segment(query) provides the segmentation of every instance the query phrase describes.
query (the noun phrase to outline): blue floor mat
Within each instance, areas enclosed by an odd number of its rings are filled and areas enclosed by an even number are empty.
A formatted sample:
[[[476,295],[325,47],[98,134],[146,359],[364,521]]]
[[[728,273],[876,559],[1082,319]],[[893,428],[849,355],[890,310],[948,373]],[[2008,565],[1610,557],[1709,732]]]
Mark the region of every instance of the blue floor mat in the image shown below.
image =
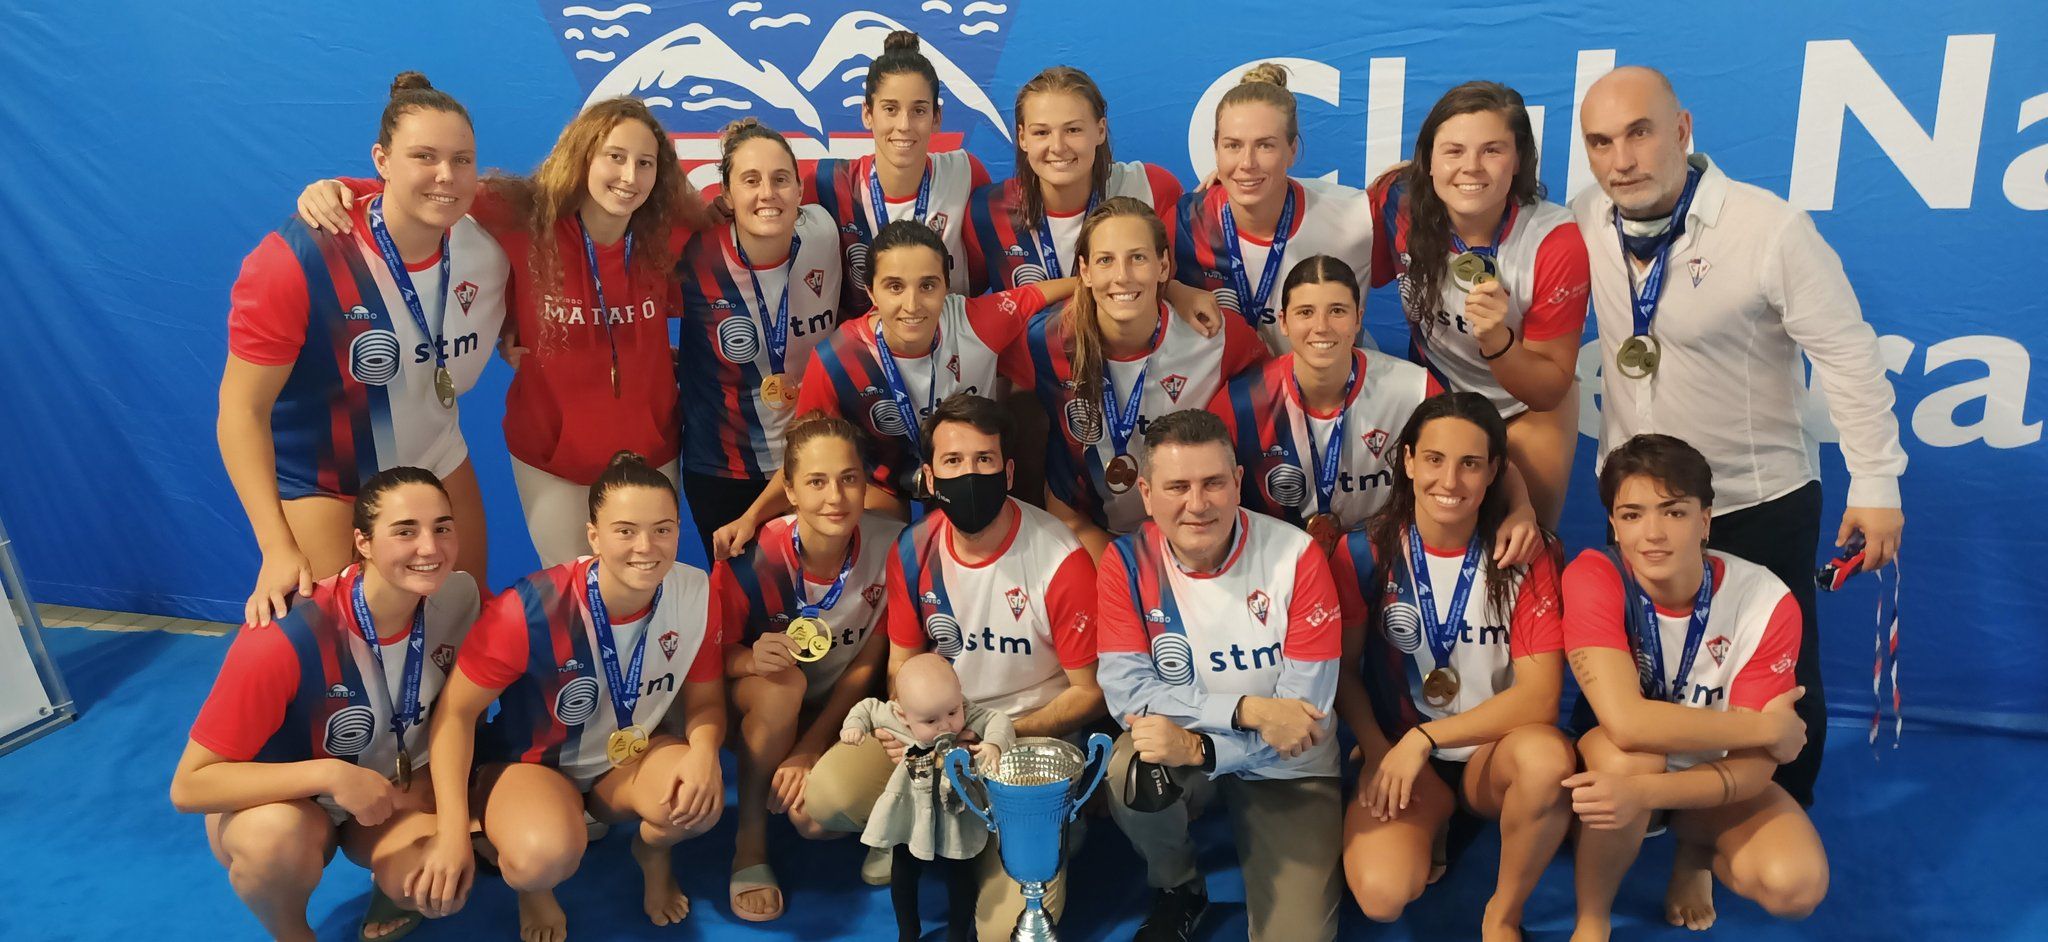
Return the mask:
[[[261,939],[261,928],[239,903],[206,847],[199,818],[176,814],[167,801],[168,782],[191,722],[223,656],[227,640],[182,635],[53,629],[45,637],[84,713],[77,722],[0,760],[0,940]],[[1748,940],[2039,940],[2048,936],[2048,859],[2039,847],[2048,819],[2033,782],[2048,772],[2048,741],[1959,731],[1909,728],[1904,748],[1873,753],[1857,729],[1841,727],[1832,736],[1815,819],[1834,865],[1830,896],[1811,919],[1794,925],[1778,921],[1722,890],[1714,937]],[[784,919],[763,926],[738,922],[725,904],[732,827],[729,816],[713,833],[676,849],[679,880],[696,905],[683,926],[657,930],[640,912],[638,875],[620,833],[592,846],[581,871],[559,891],[574,939],[887,940],[896,936],[885,889],[864,886],[856,873],[864,849],[852,840],[806,843],[781,823],[771,829],[772,852],[790,904]],[[1141,864],[1111,822],[1096,819],[1073,868],[1073,900],[1061,929],[1067,940],[1126,940],[1136,928],[1147,898]],[[1381,940],[1470,939],[1490,888],[1498,839],[1489,831],[1396,925],[1373,926],[1346,901],[1341,938]],[[1616,939],[1699,938],[1661,922],[1661,899],[1671,845],[1667,838],[1650,841],[1616,904]],[[1243,890],[1221,814],[1197,824],[1213,902],[1200,939],[1244,938]],[[422,941],[517,939],[513,896],[494,879],[481,878],[467,910],[448,920],[427,923],[411,937]],[[338,856],[311,902],[312,921],[323,940],[353,939],[368,888],[367,873]],[[1573,914],[1569,861],[1552,864],[1526,912],[1531,940],[1567,939]],[[942,888],[928,876],[924,893],[927,938],[941,938]]]

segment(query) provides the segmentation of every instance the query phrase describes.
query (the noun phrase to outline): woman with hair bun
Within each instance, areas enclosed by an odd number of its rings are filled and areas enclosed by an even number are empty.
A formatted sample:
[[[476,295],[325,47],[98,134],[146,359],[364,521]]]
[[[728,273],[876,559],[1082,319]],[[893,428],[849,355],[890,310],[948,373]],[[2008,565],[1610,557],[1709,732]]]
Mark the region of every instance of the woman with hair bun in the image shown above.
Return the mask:
[[[452,565],[478,578],[484,572],[486,541],[482,502],[459,423],[455,400],[478,379],[504,318],[508,262],[497,242],[466,215],[477,191],[475,136],[465,108],[415,71],[395,77],[370,156],[387,192],[350,210],[354,238],[316,230],[293,219],[269,235],[246,257],[230,296],[229,353],[221,381],[217,433],[222,459],[262,552],[262,563],[243,616],[250,625],[284,616],[292,593],[305,594],[349,562],[353,503],[365,481],[381,469],[404,465],[424,467],[446,485],[465,554]]]

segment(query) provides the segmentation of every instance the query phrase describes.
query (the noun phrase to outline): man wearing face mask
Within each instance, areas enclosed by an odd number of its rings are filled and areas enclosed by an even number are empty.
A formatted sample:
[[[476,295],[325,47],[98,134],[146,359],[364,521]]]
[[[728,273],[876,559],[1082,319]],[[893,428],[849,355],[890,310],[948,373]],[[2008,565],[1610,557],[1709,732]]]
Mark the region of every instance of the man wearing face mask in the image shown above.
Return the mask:
[[[920,439],[923,485],[934,495],[927,515],[899,537],[886,574],[890,678],[908,659],[929,649],[951,660],[969,701],[1007,714],[1019,737],[1072,735],[1104,717],[1104,697],[1096,679],[1096,646],[1089,626],[1095,612],[1096,566],[1066,525],[1047,512],[1008,497],[1014,466],[1009,456],[1010,416],[992,399],[961,392],[942,401],[924,421]],[[981,939],[1006,939],[1022,904],[1016,883],[1002,871],[993,842],[977,862],[980,892],[976,910]],[[1064,903],[1064,875],[1050,887],[1046,907],[1057,917]],[[884,743],[894,755],[902,744]]]

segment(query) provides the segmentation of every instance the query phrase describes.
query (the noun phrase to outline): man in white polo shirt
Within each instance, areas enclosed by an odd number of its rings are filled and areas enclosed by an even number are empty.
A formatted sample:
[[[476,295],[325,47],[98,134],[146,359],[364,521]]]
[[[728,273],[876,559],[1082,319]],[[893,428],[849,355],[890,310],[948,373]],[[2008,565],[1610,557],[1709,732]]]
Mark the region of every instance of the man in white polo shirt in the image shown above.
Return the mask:
[[[1228,805],[1243,875],[1251,941],[1328,942],[1336,933],[1341,822],[1339,757],[1329,715],[1336,689],[1341,642],[1338,600],[1324,554],[1306,534],[1276,519],[1240,510],[1241,469],[1222,419],[1206,411],[1184,410],[1156,418],[1145,432],[1138,487],[1149,520],[1104,550],[1097,578],[1100,674],[1110,713],[1128,727],[1111,758],[1108,785],[1115,820],[1144,859],[1154,899],[1136,942],[1187,942],[1208,903],[1187,825],[1192,814],[1219,797]]]
[[[1894,399],[1873,330],[1865,323],[1840,261],[1805,214],[1761,188],[1734,181],[1703,155],[1689,156],[1692,121],[1661,72],[1631,65],[1594,82],[1582,104],[1581,124],[1588,159],[1601,188],[1580,193],[1571,205],[1588,246],[1602,363],[1602,455],[1639,433],[1660,433],[1686,440],[1708,458],[1718,499],[1710,546],[1763,565],[1792,589],[1804,622],[1795,680],[1808,691],[1797,710],[1808,726],[1808,748],[1798,759],[1779,768],[1776,779],[1802,805],[1810,805],[1825,740],[1825,704],[1819,667],[1814,575],[1819,549],[1821,492],[1817,442],[1800,421],[1805,389],[1801,352],[1811,359],[1837,429],[1851,482],[1835,545],[1859,531],[1867,542],[1866,570],[1882,567],[1897,552],[1903,521],[1898,481],[1907,463],[1892,410]]]

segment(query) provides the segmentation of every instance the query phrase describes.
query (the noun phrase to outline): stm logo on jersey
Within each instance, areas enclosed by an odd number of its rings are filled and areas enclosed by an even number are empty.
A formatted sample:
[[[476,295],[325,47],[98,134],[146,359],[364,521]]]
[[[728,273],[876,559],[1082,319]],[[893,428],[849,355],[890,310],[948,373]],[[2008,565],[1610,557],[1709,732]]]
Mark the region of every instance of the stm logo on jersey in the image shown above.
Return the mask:
[[[1173,374],[1160,379],[1160,386],[1168,395],[1171,401],[1177,404],[1179,395],[1184,391],[1187,381],[1185,376],[1178,374]]]
[[[1254,590],[1247,598],[1248,607],[1251,613],[1262,625],[1266,623],[1271,604],[1269,596],[1261,590]]]
[[[469,281],[464,281],[456,287],[453,293],[460,306],[462,312],[466,317],[470,312],[471,306],[476,298],[479,290],[477,285]]]
[[[1711,268],[1711,264],[1702,258],[1694,258],[1688,262],[1688,270],[1693,286],[1697,288]]]
[[[1013,615],[1013,619],[1020,619],[1028,605],[1028,595],[1019,587],[1014,587],[1005,593],[1005,599]]]
[[[445,674],[451,671],[455,662],[456,650],[454,646],[449,644],[440,644],[431,655],[432,662]]]
[[[659,639],[659,644],[664,653],[665,657],[673,659],[676,653],[679,642],[679,637],[676,631],[671,630],[662,635]]]
[[[1363,443],[1370,453],[1376,458],[1382,457],[1382,453],[1389,436],[1387,431],[1376,428],[1363,434]]]
[[[337,683],[329,687],[327,691],[327,697],[331,699],[347,699],[352,696],[352,692],[345,685]]]
[[[1717,666],[1722,666],[1725,662],[1725,658],[1731,645],[1730,639],[1725,636],[1718,636],[1707,642],[1705,647]]]
[[[823,269],[815,268],[808,271],[803,280],[806,285],[813,293],[815,297],[822,297],[822,291],[824,276]]]

